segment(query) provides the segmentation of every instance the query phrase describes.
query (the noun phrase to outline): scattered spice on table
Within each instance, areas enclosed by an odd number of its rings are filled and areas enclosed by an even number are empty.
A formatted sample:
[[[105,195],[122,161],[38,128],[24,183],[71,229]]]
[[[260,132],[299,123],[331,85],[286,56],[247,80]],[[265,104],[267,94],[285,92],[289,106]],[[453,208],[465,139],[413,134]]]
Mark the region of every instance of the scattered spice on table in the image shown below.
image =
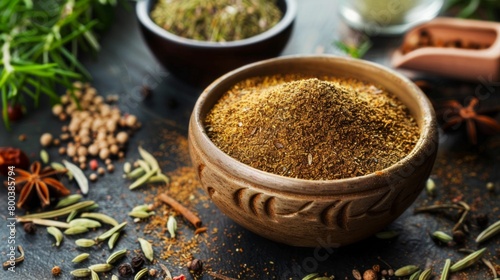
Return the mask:
[[[126,146],[132,133],[136,130],[140,128],[141,124],[135,115],[129,114],[123,114],[120,109],[112,104],[115,100],[112,95],[105,97],[99,95],[96,89],[87,83],[74,82],[75,89],[72,93],[69,89],[65,95],[61,96],[61,104],[54,105],[51,112],[62,121],[70,120],[68,124],[62,126],[60,135],[55,137],[48,133],[42,134],[40,141],[43,146],[47,146],[54,145],[54,141],[62,141],[62,145],[59,149],[59,153],[67,156],[82,169],[86,169],[88,164],[92,160],[100,159],[109,172],[114,172],[114,167],[111,162],[104,163],[106,160],[121,158],[125,157]],[[93,162],[92,169],[99,168],[99,163]]]
[[[419,136],[419,128],[407,108],[392,94],[374,85],[351,79],[345,79],[322,77],[322,79],[301,77],[296,75],[251,78],[238,83],[226,92],[214,106],[205,119],[207,133],[216,146],[232,157],[255,168],[272,173],[285,176],[305,179],[324,180],[354,177],[376,172],[390,166],[405,157],[414,148]]]
[[[229,0],[172,0],[170,1],[158,1],[151,13],[151,17],[156,24],[168,31],[176,35],[187,38],[204,41],[222,42],[239,40],[254,36],[269,29],[278,23],[283,14],[276,4],[276,0],[249,0],[245,1]]]

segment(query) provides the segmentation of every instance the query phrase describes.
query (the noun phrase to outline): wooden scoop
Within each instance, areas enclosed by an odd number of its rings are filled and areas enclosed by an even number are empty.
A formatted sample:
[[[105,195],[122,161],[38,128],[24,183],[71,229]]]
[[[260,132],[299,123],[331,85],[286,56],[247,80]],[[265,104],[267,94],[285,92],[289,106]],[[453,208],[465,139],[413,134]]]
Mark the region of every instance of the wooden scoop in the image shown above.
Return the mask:
[[[406,68],[454,78],[476,81],[483,79],[491,81],[500,81],[500,23],[475,20],[470,20],[451,18],[437,18],[412,29],[405,35],[402,46],[395,52],[392,58],[392,66],[396,68]]]

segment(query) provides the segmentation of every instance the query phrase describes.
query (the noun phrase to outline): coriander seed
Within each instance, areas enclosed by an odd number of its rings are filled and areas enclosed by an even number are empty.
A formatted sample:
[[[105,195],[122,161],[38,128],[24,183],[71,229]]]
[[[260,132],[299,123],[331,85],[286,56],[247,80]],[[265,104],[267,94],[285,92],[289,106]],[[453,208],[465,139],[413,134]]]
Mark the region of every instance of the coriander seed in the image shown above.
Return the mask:
[[[45,133],[41,135],[40,140],[40,144],[44,147],[46,147],[52,144],[53,137],[52,134],[48,133]]]

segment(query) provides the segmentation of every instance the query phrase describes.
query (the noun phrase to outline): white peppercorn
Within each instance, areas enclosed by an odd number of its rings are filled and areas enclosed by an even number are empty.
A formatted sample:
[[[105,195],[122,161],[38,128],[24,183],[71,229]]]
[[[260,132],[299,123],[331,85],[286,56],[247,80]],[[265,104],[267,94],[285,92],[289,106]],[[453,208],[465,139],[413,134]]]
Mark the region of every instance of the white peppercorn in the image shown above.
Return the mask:
[[[107,171],[111,173],[114,171],[114,165],[110,164],[109,163],[106,167]]]
[[[54,116],[58,116],[63,113],[63,108],[61,104],[57,104],[52,107],[52,112]]]
[[[99,153],[99,149],[97,145],[95,144],[91,144],[91,145],[87,147],[89,148],[87,150],[89,154],[93,156],[97,156]]]
[[[50,145],[52,144],[53,136],[49,133],[45,133],[41,135],[40,140],[40,144],[45,147]]]
[[[137,117],[133,115],[128,115],[125,120],[126,121],[126,125],[129,127],[134,127],[136,125],[137,121]]]
[[[87,154],[87,148],[84,146],[79,146],[77,149],[77,155],[80,156],[86,156]]]
[[[97,169],[97,173],[100,175],[104,175],[105,173],[105,169],[102,167],[100,167]]]
[[[87,159],[86,160],[86,156],[80,156],[78,157],[78,161],[81,165],[81,163],[86,163]]]
[[[109,149],[110,153],[113,155],[117,155],[119,151],[119,147],[115,144],[114,144],[110,146]]]
[[[76,147],[72,145],[68,145],[66,152],[68,156],[72,157],[76,155]]]
[[[125,144],[128,140],[128,134],[126,132],[123,131],[119,132],[116,136],[116,141],[121,144]]]
[[[109,150],[106,148],[104,148],[100,150],[99,153],[99,157],[104,160],[108,158],[109,156]]]
[[[92,172],[89,176],[89,179],[92,181],[96,181],[98,177],[97,178],[97,174],[93,173]]]

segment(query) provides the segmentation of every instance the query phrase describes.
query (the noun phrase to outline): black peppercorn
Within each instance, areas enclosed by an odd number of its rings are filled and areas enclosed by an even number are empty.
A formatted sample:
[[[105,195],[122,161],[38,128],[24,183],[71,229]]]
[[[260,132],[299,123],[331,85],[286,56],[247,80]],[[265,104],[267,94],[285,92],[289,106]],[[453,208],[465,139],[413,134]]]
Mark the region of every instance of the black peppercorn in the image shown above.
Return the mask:
[[[138,255],[134,257],[133,257],[131,261],[131,265],[134,270],[137,270],[141,268],[144,264],[145,260],[143,256],[142,255]]]
[[[203,268],[203,264],[201,260],[197,259],[192,259],[194,260],[189,261],[187,265],[188,270],[196,274],[202,272]]]
[[[457,230],[453,232],[453,239],[457,244],[461,244],[465,243],[466,237],[465,233],[461,230]]]
[[[485,214],[477,214],[475,217],[477,225],[482,229],[486,228],[488,226],[489,220],[487,215]]]
[[[118,271],[121,277],[128,277],[132,275],[133,275],[133,270],[131,265],[127,263],[125,263],[118,266]]]
[[[34,234],[36,232],[36,228],[35,224],[31,222],[28,222],[23,225],[23,227],[24,231],[29,234]]]

